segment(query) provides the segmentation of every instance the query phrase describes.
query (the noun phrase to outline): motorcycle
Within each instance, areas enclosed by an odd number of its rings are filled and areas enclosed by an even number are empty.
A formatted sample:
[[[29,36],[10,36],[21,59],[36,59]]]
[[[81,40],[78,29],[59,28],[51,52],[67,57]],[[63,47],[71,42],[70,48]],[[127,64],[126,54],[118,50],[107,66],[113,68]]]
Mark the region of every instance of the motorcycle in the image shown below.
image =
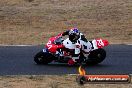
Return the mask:
[[[46,64],[50,63],[54,61],[54,62],[63,63],[68,63],[69,59],[71,59],[72,58],[71,53],[71,51],[69,50],[73,50],[75,52],[72,52],[72,53],[79,54],[79,58],[76,63],[77,64],[83,63],[89,65],[95,65],[102,62],[106,57],[106,51],[102,48],[108,45],[108,41],[106,40],[100,39],[102,38],[98,39],[95,39],[91,41],[88,42],[93,46],[91,47],[93,47],[91,51],[89,53],[87,57],[84,56],[84,53],[81,46],[82,46],[81,44],[77,43],[74,44],[75,46],[74,50],[72,49],[68,49],[72,46],[70,45],[69,47],[67,40],[68,38],[64,40],[61,35],[59,35],[49,38],[48,42],[46,44],[45,48],[43,49],[34,56],[34,61],[38,64]]]

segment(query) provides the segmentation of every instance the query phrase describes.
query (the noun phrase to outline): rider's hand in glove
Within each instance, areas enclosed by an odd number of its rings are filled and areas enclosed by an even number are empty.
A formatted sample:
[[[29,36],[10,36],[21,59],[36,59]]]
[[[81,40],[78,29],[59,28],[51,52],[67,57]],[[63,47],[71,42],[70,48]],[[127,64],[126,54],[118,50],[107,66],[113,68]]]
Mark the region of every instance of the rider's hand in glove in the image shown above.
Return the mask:
[[[63,31],[62,36],[64,36],[69,34],[69,30],[68,30],[64,32]]]

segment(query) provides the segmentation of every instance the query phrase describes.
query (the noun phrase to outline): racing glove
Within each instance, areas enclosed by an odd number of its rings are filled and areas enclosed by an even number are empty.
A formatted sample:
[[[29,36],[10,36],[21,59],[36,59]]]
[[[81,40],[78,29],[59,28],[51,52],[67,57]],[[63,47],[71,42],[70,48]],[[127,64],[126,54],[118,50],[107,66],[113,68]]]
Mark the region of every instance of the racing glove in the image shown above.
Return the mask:
[[[62,36],[64,36],[69,34],[69,30],[68,30],[64,32],[63,31]]]

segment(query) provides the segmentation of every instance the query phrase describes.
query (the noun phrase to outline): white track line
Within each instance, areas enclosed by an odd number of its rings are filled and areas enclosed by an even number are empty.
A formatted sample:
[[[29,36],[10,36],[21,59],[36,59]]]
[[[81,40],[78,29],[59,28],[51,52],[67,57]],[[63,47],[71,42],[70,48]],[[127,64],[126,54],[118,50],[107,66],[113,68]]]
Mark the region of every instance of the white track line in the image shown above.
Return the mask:
[[[39,46],[37,45],[8,45],[0,44],[0,46]],[[132,44],[123,44],[126,45],[132,45]],[[113,45],[119,45],[117,44],[110,44]]]
[[[0,44],[0,46],[38,46],[36,45],[6,45]]]
[[[0,46],[38,46],[38,45],[4,45],[4,44],[0,44]],[[118,44],[110,44],[110,45],[118,45]],[[124,44],[124,45],[132,45],[132,44]],[[119,45],[120,45],[120,44]]]
[[[132,45],[132,44],[125,44],[128,45]]]

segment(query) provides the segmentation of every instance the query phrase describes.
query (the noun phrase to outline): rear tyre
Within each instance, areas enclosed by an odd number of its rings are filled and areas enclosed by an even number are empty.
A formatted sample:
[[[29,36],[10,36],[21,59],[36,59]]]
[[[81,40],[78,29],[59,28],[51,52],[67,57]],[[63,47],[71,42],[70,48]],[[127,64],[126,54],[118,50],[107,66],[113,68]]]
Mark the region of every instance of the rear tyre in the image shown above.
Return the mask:
[[[91,54],[87,57],[89,58],[86,62],[87,65],[95,65],[102,62],[106,57],[106,51],[104,49],[100,48],[101,49],[97,49],[89,53]]]
[[[45,52],[41,51],[35,55],[34,60],[37,64],[47,64],[53,61],[53,57],[52,54],[48,53],[43,53]]]

